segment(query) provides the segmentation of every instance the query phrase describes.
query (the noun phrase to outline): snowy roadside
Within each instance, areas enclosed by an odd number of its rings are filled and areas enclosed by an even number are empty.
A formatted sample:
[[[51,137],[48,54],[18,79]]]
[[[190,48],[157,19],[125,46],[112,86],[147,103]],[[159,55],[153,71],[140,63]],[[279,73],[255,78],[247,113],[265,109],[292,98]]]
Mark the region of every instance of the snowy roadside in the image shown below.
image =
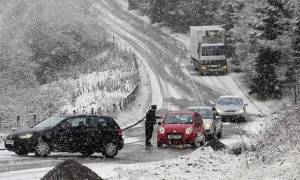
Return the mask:
[[[97,163],[93,164],[84,164],[95,172],[100,176],[105,179],[115,180],[116,179],[120,180],[139,179],[206,179],[210,180],[223,179],[232,179],[236,175],[243,175],[241,170],[245,165],[241,156],[234,156],[229,154],[225,151],[214,152],[211,148],[199,148],[188,156],[182,156],[177,159],[148,163],[126,164]],[[39,179],[53,168],[41,168],[35,169],[0,173],[0,179],[14,180],[21,179],[34,180]]]

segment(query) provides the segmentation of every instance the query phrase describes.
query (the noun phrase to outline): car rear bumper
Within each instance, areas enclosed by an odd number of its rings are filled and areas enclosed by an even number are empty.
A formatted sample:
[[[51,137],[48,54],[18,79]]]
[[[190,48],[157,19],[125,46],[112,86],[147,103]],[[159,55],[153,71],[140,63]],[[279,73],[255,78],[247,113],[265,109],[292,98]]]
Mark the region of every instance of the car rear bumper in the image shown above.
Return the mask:
[[[124,140],[122,138],[118,143],[119,150],[121,150],[124,146]]]

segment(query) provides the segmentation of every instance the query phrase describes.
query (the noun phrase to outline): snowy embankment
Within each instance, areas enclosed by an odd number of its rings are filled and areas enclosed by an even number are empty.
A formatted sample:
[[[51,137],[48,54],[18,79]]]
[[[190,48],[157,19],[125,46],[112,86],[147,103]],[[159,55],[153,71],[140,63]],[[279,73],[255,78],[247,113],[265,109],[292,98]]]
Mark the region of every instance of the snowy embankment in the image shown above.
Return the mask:
[[[158,179],[230,179],[237,174],[241,174],[240,169],[244,164],[239,163],[243,160],[241,156],[233,156],[223,151],[215,152],[210,148],[199,148],[188,156],[182,156],[177,159],[166,161],[153,162],[149,163],[127,164],[104,163],[84,164],[103,178],[113,180],[149,179],[153,180]],[[23,179],[32,180],[38,180],[53,168],[41,168],[39,169],[17,171],[13,171],[4,173],[0,173],[0,177],[9,180]]]
[[[129,102],[124,100],[135,90],[139,84],[138,70],[133,57],[132,53],[124,52],[118,50],[117,52],[105,52],[90,60],[94,63],[96,67],[91,67],[95,70],[80,75],[76,78],[63,79],[56,81],[49,85],[46,85],[42,88],[54,87],[62,89],[65,93],[66,103],[61,109],[61,113],[73,113],[74,111],[79,114],[84,113],[91,113],[92,108],[96,114],[115,114],[127,106]]]

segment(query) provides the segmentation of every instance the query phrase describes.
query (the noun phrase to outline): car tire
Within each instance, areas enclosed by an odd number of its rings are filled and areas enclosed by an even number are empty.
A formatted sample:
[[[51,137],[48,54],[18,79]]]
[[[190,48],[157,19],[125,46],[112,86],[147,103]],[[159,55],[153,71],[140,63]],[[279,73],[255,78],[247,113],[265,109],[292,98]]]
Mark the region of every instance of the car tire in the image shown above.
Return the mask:
[[[50,148],[48,144],[49,143],[47,143],[44,141],[43,140],[39,140],[35,148],[35,155],[39,157],[45,157],[49,155],[50,153]]]
[[[190,144],[192,148],[196,148],[197,146],[198,145],[194,142]]]
[[[159,142],[157,142],[157,147],[160,148],[161,148],[163,144]]]
[[[221,121],[223,122],[227,122],[227,118],[224,116],[220,116]]]
[[[112,142],[108,143],[104,146],[103,151],[103,155],[108,158],[112,158],[116,156],[118,152],[118,147],[116,143]]]

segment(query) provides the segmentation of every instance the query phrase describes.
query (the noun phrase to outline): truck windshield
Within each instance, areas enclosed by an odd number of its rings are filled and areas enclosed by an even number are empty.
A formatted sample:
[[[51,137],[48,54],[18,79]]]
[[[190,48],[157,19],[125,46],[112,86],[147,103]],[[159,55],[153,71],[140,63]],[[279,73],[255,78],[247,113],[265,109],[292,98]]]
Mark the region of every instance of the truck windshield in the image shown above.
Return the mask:
[[[202,49],[202,56],[216,56],[225,55],[225,46],[203,46]]]

